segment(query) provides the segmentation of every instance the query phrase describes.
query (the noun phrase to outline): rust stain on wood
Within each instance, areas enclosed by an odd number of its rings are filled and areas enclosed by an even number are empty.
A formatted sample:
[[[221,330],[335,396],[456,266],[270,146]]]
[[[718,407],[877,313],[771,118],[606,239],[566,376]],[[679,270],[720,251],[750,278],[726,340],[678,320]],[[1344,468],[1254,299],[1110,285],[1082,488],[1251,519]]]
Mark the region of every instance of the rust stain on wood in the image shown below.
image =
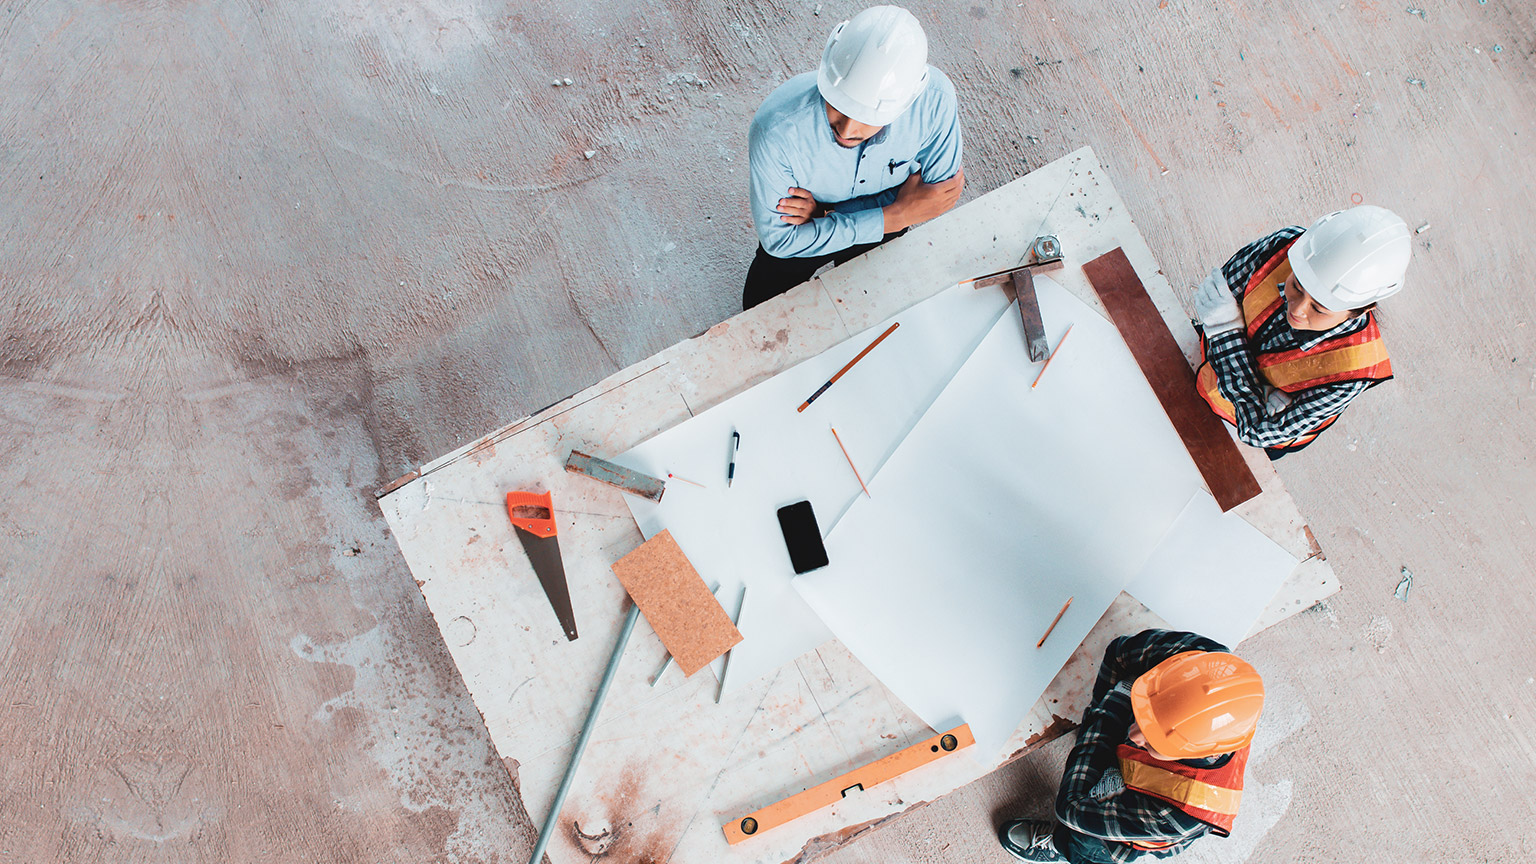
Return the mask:
[[[1025,747],[1014,754],[1012,758],[1025,754],[1038,746],[1056,739],[1075,730],[1079,724],[1069,718],[1061,717],[1053,714],[1051,722],[1045,726],[1042,730],[1026,739]]]
[[[422,475],[419,470],[414,470],[392,481],[381,488],[374,493],[375,499],[381,499],[397,489],[413,481]]]
[[[1326,561],[1327,558],[1309,525],[1303,525],[1302,528],[1310,550],[1310,553],[1305,560],[1317,559]]]
[[[658,502],[662,500],[665,490],[665,483],[659,479],[574,449],[570,453],[565,466],[566,471],[584,476],[643,498]]]
[[[649,821],[643,831],[637,826],[636,819],[653,814],[657,796],[646,791],[647,781],[654,766],[630,764],[620,772],[618,780],[606,794],[596,794],[581,805],[567,805],[569,840],[592,862],[612,862],[626,864],[661,864],[668,859],[686,825]]]

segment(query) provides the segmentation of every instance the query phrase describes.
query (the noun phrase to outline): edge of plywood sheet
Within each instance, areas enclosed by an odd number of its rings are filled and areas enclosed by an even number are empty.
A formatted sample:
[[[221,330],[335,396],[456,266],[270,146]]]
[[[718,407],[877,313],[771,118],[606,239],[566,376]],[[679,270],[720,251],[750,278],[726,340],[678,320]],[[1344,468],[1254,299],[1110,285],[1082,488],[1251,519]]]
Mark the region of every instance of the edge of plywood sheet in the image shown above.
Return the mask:
[[[1342,586],[1331,566],[1323,557],[1317,556],[1303,561],[1294,569],[1244,638],[1248,638],[1266,629],[1303,612],[1341,591]]]

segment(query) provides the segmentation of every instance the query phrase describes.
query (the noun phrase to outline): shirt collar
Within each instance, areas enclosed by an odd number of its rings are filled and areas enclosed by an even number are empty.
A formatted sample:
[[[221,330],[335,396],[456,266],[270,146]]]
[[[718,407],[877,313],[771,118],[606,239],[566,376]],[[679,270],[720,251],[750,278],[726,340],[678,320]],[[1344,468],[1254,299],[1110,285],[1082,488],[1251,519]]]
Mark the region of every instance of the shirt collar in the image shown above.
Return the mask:
[[[1352,334],[1362,329],[1368,324],[1370,313],[1366,313],[1357,317],[1349,319],[1331,329],[1321,332],[1292,330],[1298,344],[1298,348],[1303,351],[1309,351],[1324,341]],[[1287,319],[1286,326],[1290,326]]]
[[[1368,312],[1357,317],[1349,319],[1331,329],[1324,331],[1300,331],[1291,326],[1288,318],[1282,313],[1281,319],[1289,330],[1299,349],[1305,352],[1310,350],[1325,340],[1352,334],[1364,328],[1368,322],[1371,313]],[[1284,296],[1284,282],[1277,286],[1281,293],[1282,303]]]
[[[881,127],[880,131],[853,148],[844,148],[837,142],[826,116],[826,103],[824,98],[817,101],[819,114],[818,119],[820,127],[825,138],[840,149],[846,149],[852,152],[856,152],[863,147],[882,143],[888,135],[891,125],[889,123]]]

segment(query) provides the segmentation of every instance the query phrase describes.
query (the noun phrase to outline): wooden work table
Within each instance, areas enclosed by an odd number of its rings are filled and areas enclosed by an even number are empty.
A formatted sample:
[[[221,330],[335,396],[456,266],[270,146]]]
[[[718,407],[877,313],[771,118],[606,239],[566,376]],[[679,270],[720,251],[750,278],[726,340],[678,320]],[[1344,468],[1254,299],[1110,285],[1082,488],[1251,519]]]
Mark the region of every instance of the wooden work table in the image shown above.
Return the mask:
[[[1056,234],[1067,266],[1051,276],[1102,314],[1103,310],[1080,265],[1115,247],[1122,247],[1187,356],[1195,355],[1197,335],[1092,149],[1082,148],[818,278],[422,467],[384,490],[379,503],[534,823],[543,820],[624,616],[627,599],[608,567],[643,539],[617,490],[562,470],[572,448],[610,457],[964,279],[1016,265],[1037,234]],[[955,754],[736,846],[725,844],[721,823],[929,737],[933,733],[835,640],[715,704],[716,680],[707,669],[686,680],[673,666],[653,689],[646,682],[664,660],[664,649],[645,623],[636,629],[548,853],[552,862],[566,864],[603,852],[619,860],[699,862],[785,862],[847,839],[913,806],[951,791],[1071,728],[1087,702],[1099,658],[1110,638],[1161,622],[1133,598],[1121,593],[1000,754]],[[1242,449],[1264,492],[1236,511],[1302,561],[1256,627],[1271,626],[1338,590],[1337,580],[1262,450]],[[506,517],[504,494],[514,488],[553,492],[561,549],[581,638],[567,643]]]

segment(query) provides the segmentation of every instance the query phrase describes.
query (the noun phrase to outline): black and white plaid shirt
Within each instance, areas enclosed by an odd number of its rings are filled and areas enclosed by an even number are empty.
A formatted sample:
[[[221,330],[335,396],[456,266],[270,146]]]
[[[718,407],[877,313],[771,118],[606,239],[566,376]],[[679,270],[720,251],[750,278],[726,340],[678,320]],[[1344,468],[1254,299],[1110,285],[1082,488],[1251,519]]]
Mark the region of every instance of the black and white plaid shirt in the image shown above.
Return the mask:
[[[1369,315],[1358,316],[1326,331],[1295,331],[1283,315],[1275,315],[1263,326],[1250,343],[1244,328],[1207,337],[1206,355],[1216,374],[1218,391],[1234,405],[1238,437],[1247,444],[1260,447],[1274,447],[1308,434],[1339,413],[1373,382],[1347,381],[1318,385],[1290,395],[1292,402],[1273,413],[1267,403],[1266,385],[1256,366],[1255,353],[1282,350],[1309,350],[1325,340],[1357,332],[1368,325]],[[1238,250],[1221,269],[1239,304],[1251,276],[1283,246],[1305,230],[1297,225],[1277,231]]]
[[[1073,831],[1108,841],[1107,852],[1115,861],[1129,862],[1149,853],[1123,844],[1128,842],[1159,843],[1174,841],[1174,846],[1150,853],[1161,858],[1174,854],[1210,830],[1210,826],[1157,798],[1125,788],[1119,772],[1117,746],[1128,741],[1128,728],[1134,721],[1129,693],[1135,679],[1169,657],[1190,650],[1226,652],[1226,646],[1193,633],[1162,630],[1147,630],[1133,636],[1121,636],[1110,643],[1100,667],[1091,703],[1084,715],[1077,742],[1070,754],[1055,805],[1057,820]],[[1230,757],[1224,756],[1209,760],[1189,760],[1186,764],[1216,767]]]

